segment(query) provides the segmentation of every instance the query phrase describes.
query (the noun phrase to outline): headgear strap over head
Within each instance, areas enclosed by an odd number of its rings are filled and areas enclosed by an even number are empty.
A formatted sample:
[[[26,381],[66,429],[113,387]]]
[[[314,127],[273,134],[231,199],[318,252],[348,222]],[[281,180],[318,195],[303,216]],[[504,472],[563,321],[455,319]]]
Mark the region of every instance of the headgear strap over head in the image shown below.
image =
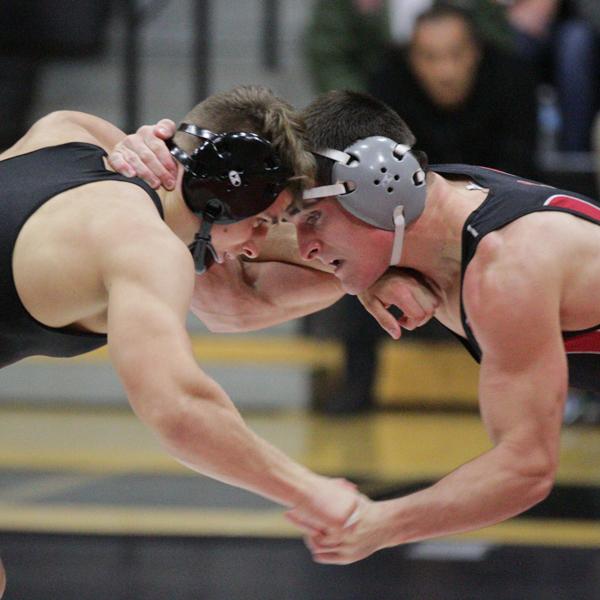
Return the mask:
[[[394,242],[390,264],[397,265],[400,260],[405,226],[417,219],[424,210],[426,194],[425,174],[409,146],[398,143],[386,137],[372,136],[358,141],[342,151],[327,148],[313,152],[334,161],[331,173],[331,184],[306,190],[302,198],[309,201],[334,195],[346,210],[361,220],[381,229],[395,231]]]
[[[175,144],[173,139],[167,141],[170,152],[185,169],[182,185],[182,194],[187,207],[203,221],[191,247],[197,273],[203,273],[216,257],[216,252],[212,244],[210,231],[213,224],[230,224],[258,214],[268,208],[286,186],[291,173],[281,164],[281,160],[269,141],[254,133],[234,132],[217,134],[189,123],[181,123],[177,130],[198,137],[200,142],[191,155]]]

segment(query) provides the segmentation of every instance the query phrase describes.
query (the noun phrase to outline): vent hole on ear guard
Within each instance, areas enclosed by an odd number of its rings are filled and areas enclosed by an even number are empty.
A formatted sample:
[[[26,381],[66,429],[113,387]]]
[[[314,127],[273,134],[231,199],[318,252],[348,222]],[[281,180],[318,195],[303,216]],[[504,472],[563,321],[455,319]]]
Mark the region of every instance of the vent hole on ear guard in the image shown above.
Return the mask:
[[[385,167],[381,167],[381,169],[380,169],[382,173],[386,173],[387,172],[387,168]]]
[[[400,175],[396,174],[395,176],[394,174],[394,179],[395,181],[399,181],[400,179]]]
[[[415,186],[419,186],[424,184],[426,179],[425,174],[422,170],[420,170],[413,174],[412,178]]]
[[[378,185],[380,184],[380,180],[378,179],[376,179],[373,181],[374,185]]]
[[[388,187],[387,190],[388,193],[392,193],[394,190],[394,188],[392,187]]]
[[[359,160],[357,156],[355,155],[349,154],[349,159],[347,163],[345,164],[348,166],[354,166],[358,164],[359,162]]]

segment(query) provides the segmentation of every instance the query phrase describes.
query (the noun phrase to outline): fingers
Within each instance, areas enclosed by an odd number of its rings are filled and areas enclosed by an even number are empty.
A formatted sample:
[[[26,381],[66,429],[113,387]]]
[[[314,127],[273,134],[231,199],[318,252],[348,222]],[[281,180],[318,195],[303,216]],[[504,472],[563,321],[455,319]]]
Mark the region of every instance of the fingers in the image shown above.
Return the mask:
[[[339,535],[335,536],[330,533],[319,533],[305,537],[305,543],[312,552],[320,552],[334,549],[339,547],[342,541],[342,536]]]
[[[413,330],[424,325],[435,316],[435,311],[439,306],[439,302],[438,298],[425,288],[418,287],[411,290],[411,298],[406,297],[406,310],[403,309],[403,315],[399,320],[400,324],[404,329]]]
[[[319,532],[309,533],[304,537],[304,541],[315,562],[325,564],[349,564],[368,556],[382,547],[381,542],[385,529],[380,526],[381,513],[377,510],[377,505],[361,494],[354,511],[342,526],[328,527]]]
[[[344,557],[336,552],[322,552],[324,553],[313,554],[313,558],[314,562],[321,564],[332,564],[345,565],[350,564],[355,561]]]
[[[176,125],[172,120],[164,118],[157,122],[154,126],[154,132],[157,137],[164,140],[169,139],[175,135],[176,129]]]
[[[314,561],[321,564],[349,564],[358,560],[362,556],[355,555],[351,549],[344,546],[338,542],[318,542],[312,537],[306,537],[305,543],[311,554]]]
[[[114,150],[108,157],[109,162],[115,171],[119,173],[128,177],[134,177],[136,173],[135,169],[129,165],[123,154],[120,150]]]
[[[383,329],[395,340],[399,339],[401,335],[401,329],[400,325],[394,316],[391,314],[380,300],[374,297],[368,298],[362,295],[359,295],[359,299],[365,308],[376,320]]]
[[[122,148],[120,151],[122,158],[126,161],[130,168],[134,170],[134,175],[146,181],[151,187],[156,188],[160,187],[161,183],[160,179],[154,175],[152,168],[148,167],[145,161],[147,159],[147,155],[141,156],[141,151],[133,151],[127,148]]]
[[[349,489],[354,491],[358,489],[358,486],[354,483],[344,478],[333,478],[333,481],[338,483]]]
[[[135,155],[138,160],[136,164],[142,163],[144,167],[144,174],[150,172],[150,176],[153,181],[148,180],[149,185],[153,185],[153,182],[158,185],[162,184],[165,188],[170,189],[174,187],[177,168],[173,158],[163,140],[156,137],[154,133],[154,129],[146,126],[139,129],[137,133],[125,139],[124,143],[131,155]],[[137,175],[146,179],[139,170]]]
[[[323,531],[319,524],[305,515],[301,515],[297,514],[297,510],[292,510],[284,513],[284,517],[299,528],[312,535],[322,534]]]
[[[168,189],[174,188],[177,174],[177,166],[164,141],[172,136],[174,129],[174,123],[167,119],[163,119],[154,126],[141,126],[136,133],[129,135],[116,145],[113,151],[108,158],[111,165],[116,171],[128,176],[136,175],[144,180],[155,189],[161,185]]]
[[[390,301],[402,311],[403,315],[399,321],[407,330],[411,326],[421,324],[428,321],[433,315],[429,302],[424,300],[415,289],[406,285],[397,286],[392,299],[386,296],[386,300]]]
[[[440,303],[439,299],[427,285],[418,278],[397,270],[385,275],[366,292],[358,296],[365,307],[394,340],[400,337],[402,328],[411,330],[423,325],[433,318]],[[397,320],[388,309],[392,305],[402,310],[403,316]]]

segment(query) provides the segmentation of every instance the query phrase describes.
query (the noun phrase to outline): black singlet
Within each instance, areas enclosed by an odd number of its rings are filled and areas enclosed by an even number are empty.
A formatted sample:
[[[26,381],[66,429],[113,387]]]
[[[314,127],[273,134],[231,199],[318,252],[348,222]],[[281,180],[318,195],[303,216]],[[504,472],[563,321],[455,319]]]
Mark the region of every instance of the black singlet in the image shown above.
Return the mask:
[[[461,176],[490,191],[486,199],[466,220],[462,234],[462,265],[461,286],[467,266],[475,254],[478,244],[484,236],[507,225],[520,217],[534,212],[549,211],[564,212],[600,225],[600,202],[581,195],[487,168],[462,165],[435,165],[431,167],[434,172],[452,177]],[[562,333],[569,366],[569,384],[574,387],[600,392],[600,324],[582,331],[566,331]],[[482,353],[470,327],[465,312],[461,288],[461,319],[467,338],[459,338],[475,359],[480,362]]]
[[[106,335],[74,331],[67,328],[51,328],[35,320],[24,307],[15,288],[12,267],[13,249],[20,230],[29,217],[43,204],[64,191],[98,181],[114,180],[126,182],[142,187],[149,195],[162,217],[163,213],[159,196],[141,179],[130,179],[105,169],[103,158],[107,153],[100,147],[85,143],[69,143],[49,147],[0,161],[0,368],[32,355],[42,355],[58,357],[69,357],[84,353],[106,344]]]

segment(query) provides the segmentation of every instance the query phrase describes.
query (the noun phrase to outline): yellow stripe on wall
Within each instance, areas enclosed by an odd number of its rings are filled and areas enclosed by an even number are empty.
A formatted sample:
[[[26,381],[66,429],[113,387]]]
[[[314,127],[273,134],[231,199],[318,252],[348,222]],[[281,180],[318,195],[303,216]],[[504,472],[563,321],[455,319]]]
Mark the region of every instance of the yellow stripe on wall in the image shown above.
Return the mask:
[[[433,406],[452,405],[474,407],[477,403],[477,388],[478,366],[462,348],[454,343],[400,342],[387,341],[381,346],[376,384],[376,399],[381,406]],[[192,342],[195,355],[200,363],[229,365],[242,364],[255,364],[263,366],[295,366],[322,371],[333,377],[343,368],[344,352],[341,343],[299,336],[277,336],[203,335],[193,337]],[[105,347],[96,351],[71,359],[75,361],[100,364],[108,361],[108,353]],[[60,363],[63,359],[36,357],[29,360],[30,363]]]
[[[421,406],[444,405],[457,405],[476,406],[478,394],[477,390],[479,366],[465,350],[453,343],[404,343],[400,341],[387,343],[382,346],[379,359],[379,370],[376,382],[376,395],[380,404],[386,406],[397,404]]]

